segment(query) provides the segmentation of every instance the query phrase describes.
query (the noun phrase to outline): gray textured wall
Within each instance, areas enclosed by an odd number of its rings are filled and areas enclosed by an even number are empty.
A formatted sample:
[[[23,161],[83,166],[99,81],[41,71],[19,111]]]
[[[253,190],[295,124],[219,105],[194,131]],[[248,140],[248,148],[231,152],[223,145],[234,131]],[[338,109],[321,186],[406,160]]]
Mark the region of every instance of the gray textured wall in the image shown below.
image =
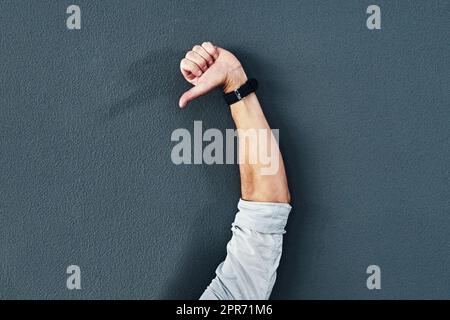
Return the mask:
[[[450,98],[449,1],[129,1],[0,1],[0,298],[197,298],[212,278],[217,264],[223,259],[240,191],[237,166],[177,166],[171,163],[171,131],[181,127],[192,129],[194,120],[203,120],[204,127],[233,128],[230,116],[218,92],[202,98],[185,110],[177,109],[178,96],[188,87],[177,70],[180,57],[194,44],[208,39],[236,53],[251,74],[260,80],[260,97],[271,125],[279,129],[289,177],[294,206],[287,229],[283,256],[272,298],[450,298],[449,134]],[[382,31],[369,31],[366,27],[366,7],[374,3],[382,8]],[[366,266],[377,263],[382,269],[382,290],[369,291],[366,287]],[[83,290],[66,290],[66,267],[72,263],[81,266]],[[66,7],[74,2],[82,9],[82,30],[66,30]]]

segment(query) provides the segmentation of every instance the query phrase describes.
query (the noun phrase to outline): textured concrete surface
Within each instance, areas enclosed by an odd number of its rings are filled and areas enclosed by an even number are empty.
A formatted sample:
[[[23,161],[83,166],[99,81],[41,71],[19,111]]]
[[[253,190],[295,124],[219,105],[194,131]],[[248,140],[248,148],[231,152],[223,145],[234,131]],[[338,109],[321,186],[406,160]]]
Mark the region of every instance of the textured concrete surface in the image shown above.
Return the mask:
[[[178,72],[178,61],[193,44],[208,39],[232,50],[241,58],[249,73],[260,80],[259,96],[272,126],[280,129],[280,138],[287,165],[294,206],[287,229],[285,250],[272,298],[450,298],[450,266],[449,140],[450,98],[449,1],[69,1],[2,1],[0,7],[0,298],[197,298],[214,275],[214,269],[224,256],[239,194],[238,173],[236,166],[174,166],[170,160],[170,133],[177,128],[192,128],[194,120],[203,120],[203,127],[232,128],[231,119],[218,93],[202,98],[185,111],[177,108],[178,97],[188,86]],[[382,8],[382,31],[369,31],[366,27],[366,7],[374,2]],[[370,292],[366,287],[366,266],[377,263],[382,269],[382,290]],[[82,30],[66,30],[66,8],[74,2],[82,9]],[[66,267],[72,263],[81,266],[82,290],[66,290]]]

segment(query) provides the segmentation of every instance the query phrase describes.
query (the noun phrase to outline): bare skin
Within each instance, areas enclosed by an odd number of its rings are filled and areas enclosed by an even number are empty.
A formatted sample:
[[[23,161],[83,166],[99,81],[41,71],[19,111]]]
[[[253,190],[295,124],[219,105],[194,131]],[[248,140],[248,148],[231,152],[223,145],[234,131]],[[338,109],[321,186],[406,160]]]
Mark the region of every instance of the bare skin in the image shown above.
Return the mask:
[[[239,164],[240,170],[242,199],[250,201],[290,203],[290,195],[283,160],[277,142],[270,131],[270,127],[264,115],[256,94],[252,93],[240,101],[230,106],[231,114],[237,129],[263,129],[271,136],[262,143],[259,139],[256,141],[258,150],[271,154],[279,161],[278,169],[273,174],[267,175],[261,174],[263,168],[268,166],[259,160],[255,162],[245,161]],[[247,76],[240,62],[232,53],[209,42],[204,42],[203,44],[194,46],[180,62],[180,68],[184,78],[194,86],[182,95],[178,104],[182,109],[191,101],[219,87],[226,93],[230,92],[238,88],[247,81]],[[245,159],[249,159],[253,149],[251,145],[242,141],[245,137],[238,133],[239,144],[245,146],[238,151],[245,154]]]

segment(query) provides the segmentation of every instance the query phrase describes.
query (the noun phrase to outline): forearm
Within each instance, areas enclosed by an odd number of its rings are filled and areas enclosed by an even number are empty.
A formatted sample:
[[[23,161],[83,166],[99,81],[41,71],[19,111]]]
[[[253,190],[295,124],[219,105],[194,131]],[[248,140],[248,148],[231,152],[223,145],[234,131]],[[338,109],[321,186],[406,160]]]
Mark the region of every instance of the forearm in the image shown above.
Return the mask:
[[[231,114],[236,126],[238,133],[240,161],[241,191],[243,199],[251,201],[271,202],[290,203],[290,197],[284,165],[281,153],[277,142],[265,117],[257,97],[254,92],[238,102],[230,106]],[[224,91],[229,92],[239,87],[248,80],[243,70],[235,70],[232,78],[233,80],[226,84]],[[257,139],[251,139],[252,135],[248,134],[250,130],[256,134]],[[262,156],[264,156],[269,162],[263,161]],[[257,151],[257,155],[253,154]]]

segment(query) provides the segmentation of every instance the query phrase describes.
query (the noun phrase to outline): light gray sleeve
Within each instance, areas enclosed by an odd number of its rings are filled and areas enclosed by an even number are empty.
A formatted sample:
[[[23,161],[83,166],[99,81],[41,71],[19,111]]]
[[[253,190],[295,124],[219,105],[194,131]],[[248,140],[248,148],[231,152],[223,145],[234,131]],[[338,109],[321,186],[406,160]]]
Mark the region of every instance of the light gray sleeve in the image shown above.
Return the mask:
[[[234,299],[243,300],[264,300],[269,298],[276,278],[276,272],[282,252],[282,237],[285,232],[284,228],[291,208],[289,204],[278,203],[245,201],[241,199],[238,204],[238,212],[232,225],[232,237],[227,246],[227,255],[225,259],[216,270],[216,276],[200,298],[202,300],[230,300]]]

